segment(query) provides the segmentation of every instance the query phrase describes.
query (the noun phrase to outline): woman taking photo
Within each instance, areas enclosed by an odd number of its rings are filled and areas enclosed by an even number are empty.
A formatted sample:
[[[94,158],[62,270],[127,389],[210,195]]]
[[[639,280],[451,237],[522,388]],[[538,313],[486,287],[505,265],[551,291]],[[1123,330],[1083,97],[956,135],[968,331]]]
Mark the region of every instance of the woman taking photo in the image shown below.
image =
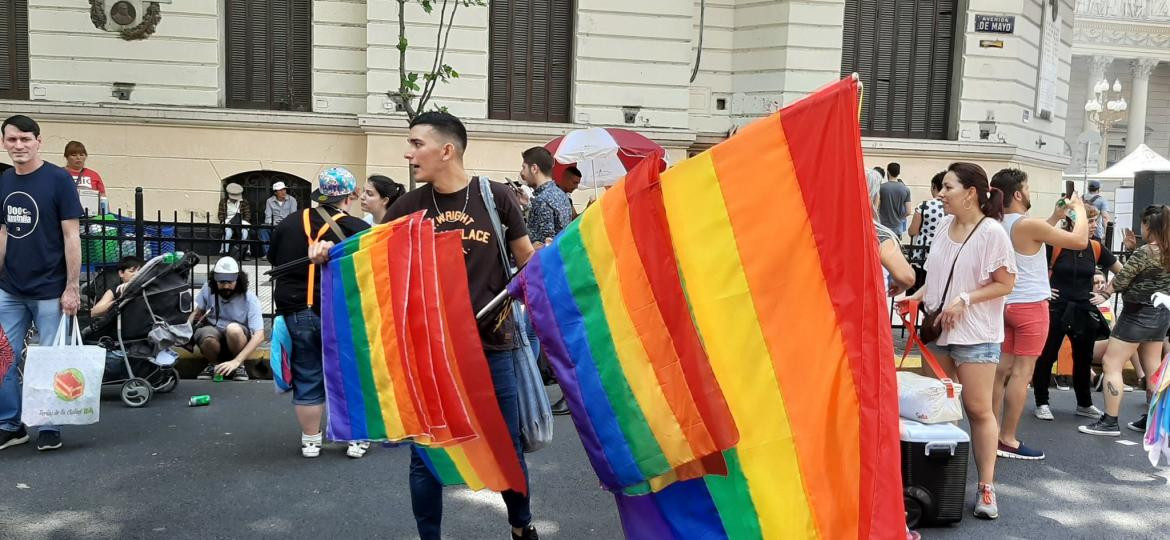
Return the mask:
[[[368,180],[360,197],[361,208],[366,214],[365,221],[372,225],[383,223],[390,207],[405,191],[405,187],[382,175],[371,175]]]
[[[1078,427],[1082,433],[1105,436],[1119,436],[1118,417],[1123,389],[1122,366],[1136,351],[1147,374],[1155,373],[1161,360],[1162,344],[1170,327],[1170,311],[1153,305],[1151,295],[1156,292],[1170,294],[1170,249],[1162,249],[1161,244],[1170,240],[1170,206],[1156,205],[1146,208],[1141,219],[1141,233],[1147,243],[1136,250],[1105,290],[1106,294],[1121,293],[1124,306],[1114,326],[1103,361],[1105,406],[1105,414],[1095,423]],[[1132,430],[1144,432],[1146,419],[1144,414],[1139,420],[1128,424]],[[1127,230],[1125,241],[1127,249],[1132,249],[1136,242],[1131,232]]]
[[[911,299],[923,301],[924,307],[939,314],[936,320],[941,332],[937,340],[928,345],[947,375],[963,385],[962,400],[971,426],[972,440],[979,477],[974,515],[979,518],[995,519],[999,516],[993,483],[999,430],[992,406],[993,385],[1004,334],[1003,314],[1005,299],[1014,286],[1017,271],[1011,241],[999,221],[1003,214],[1003,193],[990,187],[986,172],[976,164],[955,162],[947,170],[940,195],[947,215],[940,224],[927,258],[925,284]]]
[[[1098,419],[1103,413],[1093,405],[1091,394],[1091,369],[1095,344],[1101,323],[1108,328],[1097,306],[1107,301],[1107,295],[1095,293],[1094,281],[1098,266],[1115,273],[1121,270],[1121,265],[1109,250],[1103,248],[1098,239],[1092,238],[1089,246],[1082,250],[1074,250],[1049,248],[1050,283],[1052,290],[1048,336],[1033,373],[1032,382],[1036,407],[1034,414],[1039,420],[1054,420],[1049,404],[1049,389],[1052,367],[1056,362],[1065,337],[1069,339],[1072,352],[1073,388],[1077,399],[1076,415]],[[1100,212],[1094,207],[1085,206],[1089,231],[1095,231]],[[1059,206],[1054,217],[1060,219],[1068,212],[1068,205]],[[1071,231],[1072,223],[1064,218],[1064,228]]]

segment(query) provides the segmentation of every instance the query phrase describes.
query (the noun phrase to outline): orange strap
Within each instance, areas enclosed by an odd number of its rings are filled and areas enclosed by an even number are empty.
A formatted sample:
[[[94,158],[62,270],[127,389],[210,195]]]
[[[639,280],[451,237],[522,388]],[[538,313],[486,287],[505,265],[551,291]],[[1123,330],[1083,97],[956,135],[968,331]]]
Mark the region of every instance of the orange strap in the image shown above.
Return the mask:
[[[315,235],[312,234],[310,220],[310,209],[305,209],[302,214],[303,227],[307,239],[311,245],[319,241],[330,228],[329,222],[322,225]],[[307,298],[306,299],[307,306],[312,307],[314,303],[315,264],[311,263],[308,266]],[[341,215],[340,213],[331,217],[336,222]]]
[[[952,399],[956,397],[953,381],[946,374],[933,355],[922,342],[918,336],[917,323],[921,302],[912,300],[899,307],[899,314],[909,334],[903,356],[897,368],[901,369],[912,347],[917,345],[924,359],[939,380],[944,384],[948,398]]]

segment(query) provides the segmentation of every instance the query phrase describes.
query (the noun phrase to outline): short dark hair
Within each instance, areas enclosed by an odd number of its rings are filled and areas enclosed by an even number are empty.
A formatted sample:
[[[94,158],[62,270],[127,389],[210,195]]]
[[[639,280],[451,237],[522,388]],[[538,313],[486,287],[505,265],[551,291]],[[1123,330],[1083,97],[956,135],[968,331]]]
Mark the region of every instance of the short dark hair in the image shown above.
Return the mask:
[[[143,266],[144,262],[142,259],[136,256],[130,255],[131,256],[126,256],[120,259],[117,265],[117,270],[120,272],[140,268]]]
[[[875,166],[873,169],[881,174],[883,178],[884,179],[888,178],[885,169],[879,166]]]
[[[546,176],[551,174],[554,164],[554,160],[552,155],[545,147],[537,146],[525,150],[522,154],[523,163],[526,165],[534,165]]]
[[[76,141],[70,141],[65,145],[64,154],[65,157],[76,154],[82,154],[89,155],[83,143]]]
[[[890,177],[900,177],[900,164],[896,162],[892,162],[887,165],[887,169]]]
[[[581,179],[583,176],[580,170],[575,166],[570,166],[565,169],[565,173],[573,175]]]
[[[457,143],[460,151],[465,151],[468,144],[468,138],[466,129],[463,123],[455,116],[443,111],[429,111],[421,114],[409,123],[410,128],[421,125],[428,125],[445,137]]]
[[[1017,168],[1006,168],[999,171],[993,175],[991,182],[991,186],[999,190],[1003,193],[1004,203],[1005,207],[1009,205],[1016,193],[1021,191],[1023,184],[1027,182],[1028,178],[1026,173],[1022,170]]]
[[[931,187],[937,191],[941,191],[943,187],[943,181],[947,171],[944,170],[934,175],[931,180]]]
[[[6,119],[0,127],[1,134],[10,124],[23,132],[33,133],[38,138],[41,134],[41,130],[39,125],[36,121],[29,117],[24,115],[14,115]]]

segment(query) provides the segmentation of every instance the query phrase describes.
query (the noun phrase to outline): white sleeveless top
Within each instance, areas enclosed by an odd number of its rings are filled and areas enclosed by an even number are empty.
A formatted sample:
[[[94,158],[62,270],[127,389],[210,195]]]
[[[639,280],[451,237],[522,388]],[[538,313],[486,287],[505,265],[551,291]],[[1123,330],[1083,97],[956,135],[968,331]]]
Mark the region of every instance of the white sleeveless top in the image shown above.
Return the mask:
[[[1048,300],[1051,295],[1047,251],[1042,243],[1036,254],[1026,255],[1016,250],[1013,242],[1013,252],[1018,270],[1015,285],[1012,292],[1006,298],[1005,304],[1015,304],[1030,303]],[[1005,214],[1003,224],[1010,240],[1013,228],[1018,221],[1026,216],[1022,214]]]

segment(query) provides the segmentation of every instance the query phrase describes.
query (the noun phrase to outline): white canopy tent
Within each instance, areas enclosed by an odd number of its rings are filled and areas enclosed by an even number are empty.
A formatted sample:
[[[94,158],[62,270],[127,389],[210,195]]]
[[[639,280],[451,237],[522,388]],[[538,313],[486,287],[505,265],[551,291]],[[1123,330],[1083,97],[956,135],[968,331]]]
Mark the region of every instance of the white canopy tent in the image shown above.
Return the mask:
[[[1091,178],[1105,180],[1121,180],[1132,179],[1138,171],[1170,171],[1170,161],[1153,150],[1143,143],[1126,157],[1107,169],[1098,173],[1089,175]]]

